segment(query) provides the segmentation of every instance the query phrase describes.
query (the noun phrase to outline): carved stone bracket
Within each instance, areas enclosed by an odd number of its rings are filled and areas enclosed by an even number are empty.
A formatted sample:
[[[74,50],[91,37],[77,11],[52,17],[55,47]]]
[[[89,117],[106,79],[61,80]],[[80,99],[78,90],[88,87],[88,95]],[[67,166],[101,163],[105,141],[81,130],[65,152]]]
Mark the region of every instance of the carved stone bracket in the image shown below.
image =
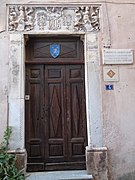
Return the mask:
[[[9,6],[9,13],[8,30],[11,31],[44,31],[48,30],[55,31],[59,30],[74,31],[97,31],[100,29],[99,18],[99,7],[97,6],[75,7],[39,7],[23,6],[19,6],[15,5],[17,6]]]

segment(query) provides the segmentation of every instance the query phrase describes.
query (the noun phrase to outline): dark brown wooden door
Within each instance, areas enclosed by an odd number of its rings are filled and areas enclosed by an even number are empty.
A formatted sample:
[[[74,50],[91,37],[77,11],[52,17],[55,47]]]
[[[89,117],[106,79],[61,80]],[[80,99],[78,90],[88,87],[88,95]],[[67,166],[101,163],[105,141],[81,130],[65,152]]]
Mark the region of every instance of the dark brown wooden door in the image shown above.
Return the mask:
[[[31,171],[47,170],[66,169],[85,169],[85,148],[87,144],[86,127],[85,101],[84,80],[84,64],[54,64],[50,65],[41,63],[43,64],[38,65],[34,64],[26,64],[26,101],[25,105],[26,109],[26,147],[28,154],[28,170]]]

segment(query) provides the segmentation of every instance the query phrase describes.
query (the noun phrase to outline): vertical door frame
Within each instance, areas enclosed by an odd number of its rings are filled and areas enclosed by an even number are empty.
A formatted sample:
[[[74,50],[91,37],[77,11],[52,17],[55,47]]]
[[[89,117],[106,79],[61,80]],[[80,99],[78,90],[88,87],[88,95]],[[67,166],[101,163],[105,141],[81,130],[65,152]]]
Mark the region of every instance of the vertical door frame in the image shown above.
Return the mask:
[[[10,149],[16,149],[18,148],[22,150],[25,149],[25,43],[27,39],[30,34],[20,33],[21,34],[15,33],[9,35],[9,124],[12,128],[13,132],[10,142]],[[84,44],[85,76],[85,81],[86,103],[87,127],[88,147],[101,147],[103,142],[102,131],[102,127],[101,104],[101,94],[100,90],[101,82],[101,78],[100,73],[101,75],[100,62],[99,54],[98,39],[98,33],[89,32],[85,33],[80,33],[78,34],[73,32],[71,33],[62,33],[58,32],[57,34],[63,35],[77,35],[84,40]],[[51,35],[55,35],[54,32],[49,32],[47,35]],[[42,33],[41,35],[46,35]],[[32,34],[35,35],[37,34]]]

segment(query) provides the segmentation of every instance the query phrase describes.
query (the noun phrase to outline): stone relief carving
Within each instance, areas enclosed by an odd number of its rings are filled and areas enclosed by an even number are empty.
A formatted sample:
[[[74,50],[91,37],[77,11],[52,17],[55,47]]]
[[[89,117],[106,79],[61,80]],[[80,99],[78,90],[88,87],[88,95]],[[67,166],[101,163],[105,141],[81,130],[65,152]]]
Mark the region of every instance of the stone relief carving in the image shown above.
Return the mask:
[[[45,13],[46,12],[38,12],[37,15],[37,19],[38,23],[37,23],[39,27],[39,30],[44,30],[46,25],[47,17]]]
[[[12,44],[10,47],[10,51],[11,65],[12,80],[12,82],[16,84],[18,79],[19,67],[19,65],[18,65],[16,57],[17,57],[17,47],[15,47],[19,45]]]
[[[97,31],[100,29],[99,18],[99,7],[92,6],[78,7],[41,7],[21,6],[9,6],[9,31],[31,31],[29,30],[38,31],[43,31],[48,30],[55,31],[59,30],[78,31]]]
[[[46,12],[48,16],[47,15],[47,19],[49,22],[49,30],[56,30],[61,29],[61,19],[60,19],[62,15],[62,12],[63,8],[59,7],[47,7],[46,10]]]
[[[34,9],[32,7],[22,6],[12,6],[14,7],[9,7],[9,31],[17,31],[32,30],[34,27]]]
[[[85,7],[78,7],[75,11],[76,14],[75,19],[74,28],[78,31],[86,31],[99,30],[99,8],[97,7],[90,6],[92,7],[87,6]]]
[[[63,16],[63,25],[67,28],[65,29],[69,29],[69,25],[70,27],[72,23],[72,17],[69,13],[67,16]]]

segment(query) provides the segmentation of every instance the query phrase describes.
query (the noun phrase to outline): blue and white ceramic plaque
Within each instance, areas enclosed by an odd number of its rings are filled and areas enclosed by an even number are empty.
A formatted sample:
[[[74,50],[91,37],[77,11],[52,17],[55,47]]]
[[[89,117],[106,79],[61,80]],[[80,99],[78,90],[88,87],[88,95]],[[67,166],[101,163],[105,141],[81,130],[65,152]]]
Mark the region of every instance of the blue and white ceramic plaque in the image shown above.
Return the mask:
[[[53,58],[57,58],[59,56],[60,52],[60,45],[58,44],[54,44],[50,45],[50,54],[51,54]]]

